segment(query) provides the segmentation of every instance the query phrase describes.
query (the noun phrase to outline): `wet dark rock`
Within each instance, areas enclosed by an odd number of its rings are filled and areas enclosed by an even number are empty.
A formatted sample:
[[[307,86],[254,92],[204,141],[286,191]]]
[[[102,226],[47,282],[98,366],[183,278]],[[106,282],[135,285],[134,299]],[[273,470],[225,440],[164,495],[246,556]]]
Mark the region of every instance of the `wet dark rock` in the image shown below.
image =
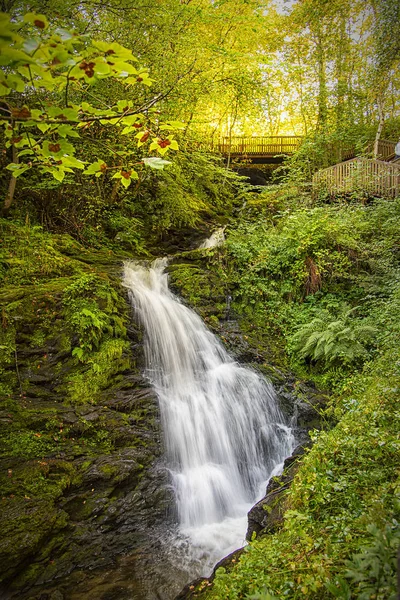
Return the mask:
[[[174,600],[191,600],[195,598],[202,598],[202,592],[207,590],[208,587],[211,586],[214,579],[219,568],[223,568],[228,573],[232,570],[240,558],[240,557],[245,551],[245,547],[242,547],[229,554],[217,563],[214,567],[212,573],[209,578],[201,577],[196,579],[185,586]]]
[[[15,361],[5,364],[5,377],[14,391],[2,403],[0,418],[2,440],[7,442],[0,459],[1,498],[0,527],[1,600],[69,600],[73,595],[75,585],[80,585],[106,568],[113,568],[121,556],[141,551],[148,543],[150,532],[175,518],[170,508],[173,498],[169,475],[161,462],[162,448],[157,398],[140,372],[144,361],[140,332],[133,320],[128,329],[128,338],[134,350],[130,359],[121,362],[122,368],[112,371],[96,399],[71,397],[68,387],[76,376],[81,377],[87,368],[71,356],[71,343],[61,329],[66,326],[57,316],[43,323],[28,304],[24,318],[16,322],[17,374]],[[126,319],[131,313],[130,306],[120,298],[119,310]],[[55,314],[60,315],[61,307],[60,296],[52,296]],[[40,298],[39,285],[34,297]],[[34,335],[38,341],[36,347],[32,341]]]
[[[283,522],[283,517],[286,509],[285,502],[286,494],[295,475],[301,463],[301,458],[306,450],[312,443],[308,443],[297,446],[292,455],[285,460],[282,474],[271,479],[267,486],[266,495],[248,512],[248,529],[246,535],[246,539],[250,541],[256,536],[274,532],[282,526]]]

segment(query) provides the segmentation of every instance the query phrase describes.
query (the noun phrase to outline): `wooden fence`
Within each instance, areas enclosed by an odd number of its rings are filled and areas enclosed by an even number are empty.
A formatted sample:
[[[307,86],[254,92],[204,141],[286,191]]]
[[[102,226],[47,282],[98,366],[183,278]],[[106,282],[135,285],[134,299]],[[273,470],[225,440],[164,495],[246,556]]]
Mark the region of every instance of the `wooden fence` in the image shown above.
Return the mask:
[[[293,154],[299,147],[303,138],[300,136],[260,136],[249,137],[235,136],[230,138],[226,137],[221,138],[218,142],[213,144],[213,149],[222,154],[234,156],[238,155],[251,157],[262,156],[268,156],[272,157],[276,155],[285,154]]]
[[[381,139],[378,143],[378,147],[377,158],[381,160],[386,161],[394,158],[395,152],[395,147],[396,143],[388,140]],[[367,148],[367,152],[372,154],[374,150],[374,144],[372,141]]]
[[[354,192],[364,192],[372,196],[393,197],[400,195],[400,164],[384,162],[385,161],[360,158],[356,158],[319,171],[313,175],[313,187],[314,193],[324,192],[332,196],[339,194],[348,194]]]

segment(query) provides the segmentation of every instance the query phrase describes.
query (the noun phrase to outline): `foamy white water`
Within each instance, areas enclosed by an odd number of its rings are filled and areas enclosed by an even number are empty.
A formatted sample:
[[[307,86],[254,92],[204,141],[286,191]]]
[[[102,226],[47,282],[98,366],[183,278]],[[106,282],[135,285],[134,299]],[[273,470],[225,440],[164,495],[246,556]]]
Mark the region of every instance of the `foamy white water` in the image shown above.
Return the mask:
[[[225,226],[214,231],[209,238],[205,239],[198,247],[200,249],[204,249],[211,248],[222,245],[225,240],[225,236],[224,234]]]
[[[165,272],[167,259],[157,259],[150,268],[132,262],[124,265],[124,283],[128,288],[135,311],[144,328],[145,336],[146,374],[158,395],[168,463],[175,491],[180,530],[189,559],[203,565],[205,569],[239,546],[243,545],[246,528],[248,510],[264,494],[266,481],[281,468],[285,458],[291,454],[294,444],[294,438],[279,408],[274,390],[270,383],[257,373],[236,363],[229,355],[216,337],[207,329],[198,315],[180,302],[168,288],[168,278]]]

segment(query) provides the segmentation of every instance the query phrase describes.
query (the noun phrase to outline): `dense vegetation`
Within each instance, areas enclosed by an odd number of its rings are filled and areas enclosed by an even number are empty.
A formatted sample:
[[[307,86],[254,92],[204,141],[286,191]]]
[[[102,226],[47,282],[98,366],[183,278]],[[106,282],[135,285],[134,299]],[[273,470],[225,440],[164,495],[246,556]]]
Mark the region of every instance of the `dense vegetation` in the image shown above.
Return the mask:
[[[77,552],[80,560],[98,554],[109,566],[119,552],[134,548],[134,533],[124,537],[124,547],[106,537],[101,525],[126,510],[133,522],[141,504],[123,505],[127,490],[141,490],[144,472],[159,454],[157,416],[152,399],[142,395],[140,334],[133,325],[119,273],[124,258],[150,259],[164,253],[176,253],[170,269],[173,286],[222,334],[227,295],[233,297],[230,314],[237,318],[246,343],[282,373],[295,373],[296,385],[307,380],[329,395],[329,405],[320,408],[322,430],[311,433],[314,445],[308,450],[285,500],[285,522],[275,532],[252,541],[233,569],[220,569],[211,586],[206,581],[190,593],[215,600],[275,600],[277,598],[396,598],[396,553],[400,542],[399,457],[400,200],[367,197],[365,194],[333,200],[311,196],[310,177],[316,169],[339,160],[343,149],[354,146],[361,155],[372,156],[380,137],[396,141],[399,136],[399,5],[391,0],[299,0],[286,10],[263,0],[5,0],[0,20],[2,167],[0,184],[5,202],[0,222],[2,580],[17,590],[69,573]],[[276,170],[276,185],[254,190],[211,151],[212,142],[223,136],[286,133],[306,136],[300,150]],[[217,226],[225,226],[226,242],[222,248],[186,252]],[[98,568],[100,557],[89,561],[84,568]],[[130,471],[126,471],[120,455],[131,459]]]
[[[313,433],[314,446],[307,454],[285,498],[285,520],[281,529],[252,543],[232,570],[219,569],[211,591],[204,591],[199,597],[232,599],[245,598],[269,599],[279,597],[302,598],[396,598],[396,557],[400,539],[399,481],[397,468],[400,448],[398,439],[399,415],[396,408],[399,396],[399,233],[400,203],[375,199],[365,207],[358,202],[329,206],[298,206],[299,197],[273,188],[249,202],[237,226],[229,231],[223,262],[226,282],[234,298],[234,309],[241,318],[242,327],[254,341],[268,348],[273,338],[282,339],[288,363],[300,379],[309,378],[332,394],[323,414],[323,430]]]

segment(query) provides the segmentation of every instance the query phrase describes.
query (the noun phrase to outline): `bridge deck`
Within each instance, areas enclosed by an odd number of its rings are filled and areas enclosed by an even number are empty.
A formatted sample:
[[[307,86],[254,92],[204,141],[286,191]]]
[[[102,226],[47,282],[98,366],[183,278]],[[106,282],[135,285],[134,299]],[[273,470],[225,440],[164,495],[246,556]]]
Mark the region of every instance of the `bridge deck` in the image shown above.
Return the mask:
[[[255,157],[272,157],[285,154],[285,155],[292,154],[299,148],[303,138],[300,136],[259,136],[249,137],[235,136],[230,138],[228,137],[221,138],[218,142],[213,144],[213,149],[225,155],[229,155],[233,157],[238,156],[242,156],[250,158]]]

